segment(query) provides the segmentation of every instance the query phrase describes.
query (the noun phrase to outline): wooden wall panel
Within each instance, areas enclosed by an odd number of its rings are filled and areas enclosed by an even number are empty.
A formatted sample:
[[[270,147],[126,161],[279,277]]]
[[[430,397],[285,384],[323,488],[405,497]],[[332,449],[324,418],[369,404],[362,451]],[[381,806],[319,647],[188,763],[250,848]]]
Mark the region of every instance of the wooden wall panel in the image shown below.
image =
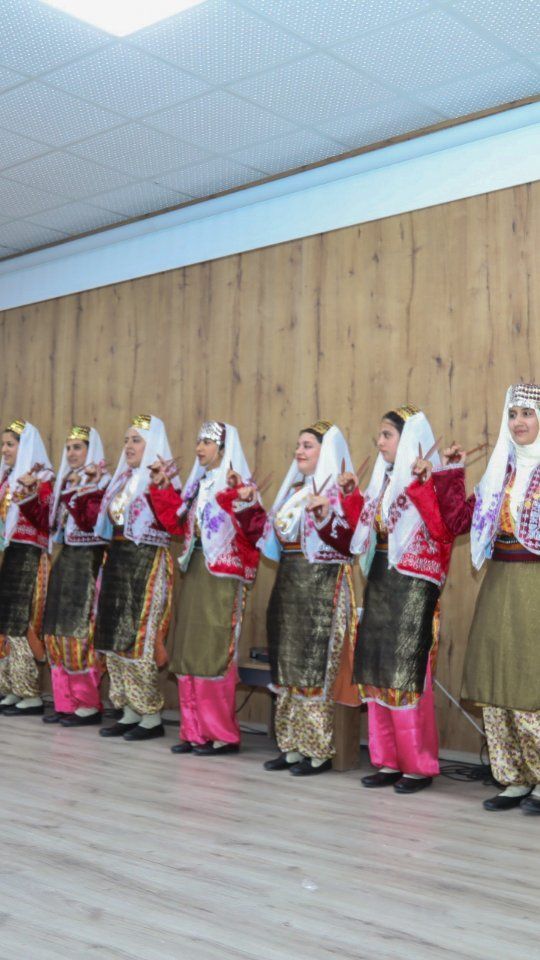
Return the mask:
[[[540,376],[539,281],[534,255],[540,247],[540,184],[536,183],[398,216],[11,311],[0,314],[0,344],[3,361],[0,402],[2,420],[22,415],[38,424],[57,462],[67,426],[76,419],[98,425],[110,458],[116,462],[125,428],[134,412],[151,411],[165,419],[174,452],[181,454],[183,477],[191,467],[197,425],[208,416],[237,424],[250,462],[265,472],[275,471],[269,501],[290,461],[298,429],[320,415],[337,421],[348,437],[357,463],[370,451],[381,413],[405,400],[419,404],[431,418],[435,432],[471,444],[497,434],[504,391],[510,382]],[[443,629],[438,678],[456,695],[478,580],[471,572],[467,542],[457,545],[443,601]],[[247,610],[243,646],[264,643],[265,607],[274,573],[265,563]],[[442,744],[458,749],[476,749],[479,740],[455,708],[439,696]],[[244,715],[256,720],[266,708],[259,701]],[[470,482],[479,478],[484,460],[471,470]],[[167,695],[174,702],[173,683]]]

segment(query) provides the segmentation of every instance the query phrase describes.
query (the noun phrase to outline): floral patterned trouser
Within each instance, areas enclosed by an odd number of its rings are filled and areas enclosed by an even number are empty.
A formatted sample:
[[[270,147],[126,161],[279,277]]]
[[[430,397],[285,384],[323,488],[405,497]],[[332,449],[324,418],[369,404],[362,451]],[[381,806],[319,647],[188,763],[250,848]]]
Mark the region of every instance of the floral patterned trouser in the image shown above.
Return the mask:
[[[495,707],[484,707],[483,712],[484,723],[493,777],[504,786],[517,785],[534,785],[540,783],[540,711],[534,712],[517,711]]]
[[[12,693],[20,698],[34,698],[40,696],[39,683],[39,669],[26,636],[16,637],[11,636],[5,638],[4,650],[9,648],[9,653],[0,660],[0,693],[4,696]]]
[[[142,658],[136,660],[111,653],[106,653],[106,660],[110,681],[110,697],[113,704],[118,709],[128,706],[137,713],[141,715],[159,713],[164,706],[164,699],[160,689],[158,677],[158,668],[155,661],[153,649],[149,649]]]
[[[333,701],[310,700],[298,697],[286,689],[279,692],[277,697],[275,721],[275,734],[281,752],[296,751],[308,757],[315,757],[319,759],[330,759],[335,753],[333,738],[333,727],[334,705]]]

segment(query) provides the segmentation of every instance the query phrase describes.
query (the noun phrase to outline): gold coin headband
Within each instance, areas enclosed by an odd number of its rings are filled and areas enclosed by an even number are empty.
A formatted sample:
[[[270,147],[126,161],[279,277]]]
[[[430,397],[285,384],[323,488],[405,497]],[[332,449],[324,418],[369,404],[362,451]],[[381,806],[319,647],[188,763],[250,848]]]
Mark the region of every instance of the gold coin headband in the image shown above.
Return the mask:
[[[20,437],[22,434],[26,425],[26,421],[19,419],[14,419],[5,429],[5,430],[13,433]]]
[[[79,440],[84,441],[88,443],[90,439],[90,432],[91,428],[85,425],[73,425],[67,436],[67,440]]]
[[[150,430],[151,419],[151,415],[142,414],[133,418],[132,426],[138,429],[146,430]]]
[[[419,408],[411,404],[408,404],[394,409],[392,412],[399,416],[403,420],[405,421],[409,419],[413,416],[421,412]]]
[[[325,420],[319,420],[305,429],[311,431],[315,433],[321,437],[323,437],[328,430],[333,426],[332,422]]]

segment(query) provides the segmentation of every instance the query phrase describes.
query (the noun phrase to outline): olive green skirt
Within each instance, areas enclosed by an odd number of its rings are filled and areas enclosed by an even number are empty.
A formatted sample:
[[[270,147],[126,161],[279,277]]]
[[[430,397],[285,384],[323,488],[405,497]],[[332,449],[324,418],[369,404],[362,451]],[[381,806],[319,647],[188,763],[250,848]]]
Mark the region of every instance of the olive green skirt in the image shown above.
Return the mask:
[[[225,676],[241,625],[246,588],[242,582],[232,577],[216,576],[208,572],[202,548],[196,548],[192,554],[187,572],[182,577],[175,612],[176,625],[173,637],[173,649],[170,661],[170,671],[178,675],[212,678]]]
[[[490,561],[479,593],[469,636],[461,694],[462,698],[481,704],[522,711],[540,711],[540,563],[529,563]]]

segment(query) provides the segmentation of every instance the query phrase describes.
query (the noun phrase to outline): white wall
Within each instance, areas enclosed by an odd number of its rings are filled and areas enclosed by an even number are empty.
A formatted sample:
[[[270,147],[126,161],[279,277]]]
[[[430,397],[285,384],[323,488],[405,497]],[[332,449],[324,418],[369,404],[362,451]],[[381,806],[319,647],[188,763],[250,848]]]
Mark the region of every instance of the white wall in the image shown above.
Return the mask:
[[[326,231],[540,179],[540,102],[471,122],[211,200],[0,263],[0,310],[122,281]]]

